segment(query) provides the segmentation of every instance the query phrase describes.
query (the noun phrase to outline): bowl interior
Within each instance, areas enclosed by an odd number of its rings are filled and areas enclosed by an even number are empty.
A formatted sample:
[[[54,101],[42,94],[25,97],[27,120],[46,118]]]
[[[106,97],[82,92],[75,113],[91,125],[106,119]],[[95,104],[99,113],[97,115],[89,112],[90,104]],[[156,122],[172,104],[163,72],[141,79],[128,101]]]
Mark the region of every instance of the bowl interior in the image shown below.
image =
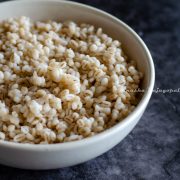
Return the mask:
[[[144,48],[140,42],[141,41],[133,31],[126,25],[115,18],[113,18],[108,14],[98,10],[94,8],[88,8],[87,6],[78,4],[79,3],[66,2],[55,0],[48,1],[44,0],[34,1],[36,0],[31,0],[29,1],[9,2],[1,4],[0,9],[1,15],[0,20],[6,19],[12,17],[18,17],[23,15],[31,18],[34,20],[48,20],[48,19],[60,21],[68,20],[72,20],[76,22],[83,22],[92,24],[98,27],[102,27],[105,33],[109,34],[112,38],[117,39],[122,42],[122,46],[125,52],[129,57],[131,59],[136,61],[138,69],[142,72],[144,76],[142,84],[142,88],[146,90],[148,88],[150,81],[150,75],[151,75],[149,62],[147,60],[147,54],[144,50]]]

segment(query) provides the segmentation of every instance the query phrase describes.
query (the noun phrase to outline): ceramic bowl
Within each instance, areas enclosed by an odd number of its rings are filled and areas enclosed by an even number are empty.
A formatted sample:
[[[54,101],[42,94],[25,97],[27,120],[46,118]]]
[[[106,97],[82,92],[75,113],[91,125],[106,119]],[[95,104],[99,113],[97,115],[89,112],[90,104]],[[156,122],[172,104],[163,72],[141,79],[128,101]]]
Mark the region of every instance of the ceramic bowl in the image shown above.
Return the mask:
[[[27,1],[12,1],[0,3],[0,20],[6,19],[12,17],[18,17],[24,15],[36,20],[47,20],[47,19],[64,21],[65,20],[72,20],[78,22],[84,22],[92,24],[98,27],[102,27],[104,31],[112,37],[121,41],[123,49],[129,57],[137,62],[138,69],[145,75],[142,83],[142,87],[145,91],[139,103],[132,113],[130,115],[113,127],[97,135],[78,141],[63,143],[59,144],[43,145],[19,144],[11,142],[0,141],[0,163],[5,165],[27,169],[52,169],[65,167],[74,165],[85,162],[102,154],[109,150],[116,145],[130,133],[141,117],[150,99],[153,90],[155,75],[153,61],[148,49],[140,37],[127,25],[115,17],[98,9],[78,3],[68,1],[50,0],[29,0]]]

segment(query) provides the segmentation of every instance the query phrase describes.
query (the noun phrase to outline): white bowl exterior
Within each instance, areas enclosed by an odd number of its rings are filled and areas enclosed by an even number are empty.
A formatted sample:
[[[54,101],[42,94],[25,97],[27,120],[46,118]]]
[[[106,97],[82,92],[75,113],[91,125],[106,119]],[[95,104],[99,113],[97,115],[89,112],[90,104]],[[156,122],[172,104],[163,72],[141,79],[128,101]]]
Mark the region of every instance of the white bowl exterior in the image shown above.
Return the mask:
[[[145,74],[143,85],[143,87],[148,90],[142,100],[141,108],[138,109],[124,120],[114,127],[100,134],[86,140],[82,140],[78,142],[67,143],[52,145],[25,145],[6,142],[0,142],[0,163],[3,164],[16,167],[30,169],[51,169],[69,166],[81,163],[98,156],[112,148],[122,140],[134,127],[141,117],[146,107],[151,95],[154,83],[154,67],[149,53],[146,47],[136,34],[126,25],[106,13],[93,8],[87,8],[87,6],[78,4],[76,3],[50,0],[48,1],[36,1],[30,0],[28,1],[18,1],[8,2],[0,4],[0,20],[6,19],[12,17],[17,17],[23,15],[30,17],[34,20],[43,20],[47,19],[60,20],[71,20],[93,24],[98,27],[102,27],[106,33],[122,42],[123,47],[130,58],[136,61],[138,68]]]
[[[112,132],[109,136],[105,136],[99,141],[94,141],[90,143],[86,144],[85,144],[80,147],[79,146],[66,149],[61,149],[61,148],[50,151],[44,147],[44,149],[38,150],[26,149],[26,150],[19,148],[13,148],[6,147],[4,146],[0,148],[0,162],[5,165],[26,169],[53,169],[70,166],[85,162],[86,161],[96,157],[107,151],[113,147],[117,144],[129,133],[139,120],[141,116],[140,114],[140,116],[120,130]]]

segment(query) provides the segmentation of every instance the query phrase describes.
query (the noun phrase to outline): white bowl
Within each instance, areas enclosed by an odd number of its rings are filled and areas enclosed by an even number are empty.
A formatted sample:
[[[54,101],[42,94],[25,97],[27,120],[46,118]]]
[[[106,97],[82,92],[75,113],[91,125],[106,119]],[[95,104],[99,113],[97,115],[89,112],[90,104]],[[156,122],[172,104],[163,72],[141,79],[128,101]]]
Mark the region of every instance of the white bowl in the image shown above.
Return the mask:
[[[54,20],[66,20],[66,19],[93,24],[98,27],[102,27],[107,34],[121,41],[126,53],[129,57],[137,62],[138,69],[143,72],[144,76],[143,85],[145,92],[140,102],[133,112],[129,116],[113,127],[95,136],[78,141],[59,144],[45,145],[20,144],[0,141],[0,163],[5,165],[27,169],[51,169],[65,167],[75,165],[86,161],[96,157],[102,154],[118,144],[121,140],[125,138],[129,132],[133,129],[141,117],[148,103],[153,90],[155,75],[153,62],[149,51],[144,43],[138,35],[127,25],[118,19],[100,10],[88,6],[73,2],[54,0],[30,0],[26,1],[15,1],[0,3],[0,20],[12,17],[17,17],[23,15],[30,17],[35,20],[53,19]]]

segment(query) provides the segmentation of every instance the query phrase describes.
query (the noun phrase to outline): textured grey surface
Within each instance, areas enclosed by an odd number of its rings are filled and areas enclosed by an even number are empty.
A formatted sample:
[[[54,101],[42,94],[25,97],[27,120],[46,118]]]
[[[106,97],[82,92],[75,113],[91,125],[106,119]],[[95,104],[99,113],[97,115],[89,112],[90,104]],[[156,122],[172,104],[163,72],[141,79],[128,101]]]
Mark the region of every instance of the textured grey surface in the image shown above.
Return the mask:
[[[147,109],[138,125],[135,128],[123,141],[110,151],[99,157],[86,163],[76,166],[62,169],[47,171],[29,171],[0,166],[0,180],[12,179],[15,180],[32,180],[36,179],[43,180],[54,180],[58,179],[77,180],[83,179],[84,180],[136,180],[149,180],[153,179],[158,180],[172,180],[170,179],[179,180],[180,178],[180,93],[162,94],[164,93],[154,93]],[[136,30],[142,37],[151,51],[156,68],[156,81],[155,88],[168,89],[180,88],[180,29],[180,0],[165,0],[151,1],[131,0],[127,1],[121,0],[80,0],[80,2],[92,5],[104,10],[118,17]]]

